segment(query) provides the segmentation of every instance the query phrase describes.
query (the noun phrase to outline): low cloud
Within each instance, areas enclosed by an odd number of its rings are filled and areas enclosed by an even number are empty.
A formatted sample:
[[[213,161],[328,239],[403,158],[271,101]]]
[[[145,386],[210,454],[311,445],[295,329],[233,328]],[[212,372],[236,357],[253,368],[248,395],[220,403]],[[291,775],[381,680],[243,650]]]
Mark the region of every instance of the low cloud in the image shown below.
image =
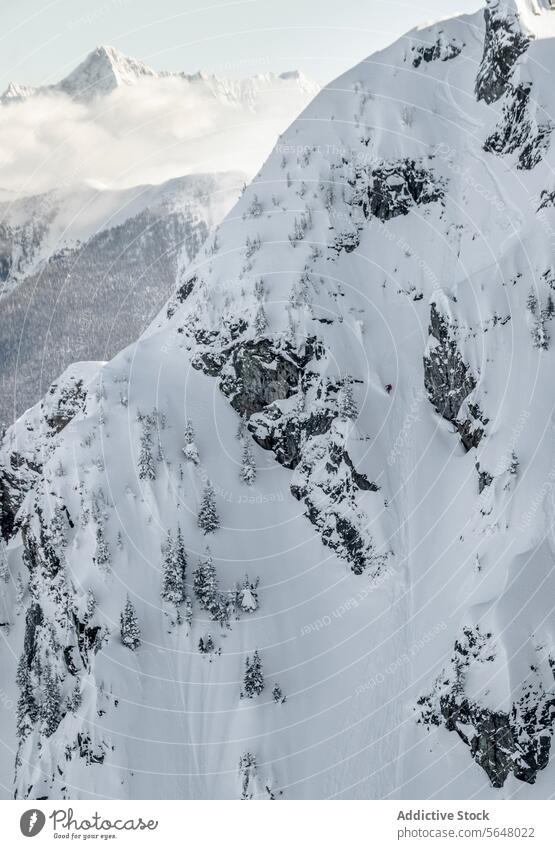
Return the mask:
[[[9,104],[0,108],[0,187],[16,192],[35,193],[79,182],[86,182],[105,187],[126,187],[143,183],[159,183],[174,177],[192,173],[237,169],[253,175],[269,153],[277,137],[311,98],[290,81],[279,81],[258,92],[248,108],[228,101],[224,93],[214,96],[203,82],[191,83],[184,78],[149,79],[132,86],[122,86],[106,96],[87,104],[75,102],[63,94],[38,94],[22,102]]]

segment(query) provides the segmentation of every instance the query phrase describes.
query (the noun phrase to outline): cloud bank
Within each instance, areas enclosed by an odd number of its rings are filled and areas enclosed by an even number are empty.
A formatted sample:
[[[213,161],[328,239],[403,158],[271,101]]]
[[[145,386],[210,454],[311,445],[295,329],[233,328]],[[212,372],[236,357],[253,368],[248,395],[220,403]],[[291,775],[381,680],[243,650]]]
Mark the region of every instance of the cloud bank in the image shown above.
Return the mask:
[[[311,99],[311,95],[292,79],[265,79],[249,103],[232,103],[225,94],[211,91],[205,84],[196,84],[185,78],[147,79],[136,85],[123,86],[88,104],[77,102],[60,93],[38,94],[24,101],[2,106],[0,110],[0,187],[14,192],[35,193],[83,182],[111,188],[122,188],[144,183],[157,183],[185,174],[239,169],[253,175],[269,153],[277,137]]]

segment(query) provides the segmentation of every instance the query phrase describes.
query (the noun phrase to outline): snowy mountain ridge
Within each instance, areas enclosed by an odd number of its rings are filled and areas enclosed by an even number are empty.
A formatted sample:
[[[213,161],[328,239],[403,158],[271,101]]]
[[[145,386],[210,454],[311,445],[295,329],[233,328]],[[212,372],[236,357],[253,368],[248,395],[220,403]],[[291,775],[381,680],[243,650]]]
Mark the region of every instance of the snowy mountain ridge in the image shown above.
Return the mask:
[[[5,542],[2,624],[8,645],[0,655],[3,680],[15,682],[8,696],[19,703],[16,719],[5,718],[4,740],[16,758],[1,780],[19,798],[548,798],[552,796],[555,671],[552,378],[555,275],[550,235],[555,225],[553,169],[553,42],[524,31],[517,7],[489,3],[485,11],[413,32],[328,85],[285,133],[262,169],[190,267],[184,263],[173,296],[146,332],[84,383],[70,373],[53,390],[51,402],[65,411],[52,429],[39,404],[3,440],[0,480]]]
[[[40,94],[44,95],[60,93],[85,103],[93,99],[106,96],[121,86],[132,86],[148,80],[171,79],[180,79],[196,89],[200,88],[211,96],[230,104],[255,110],[257,100],[264,91],[278,87],[295,89],[304,94],[315,95],[320,87],[299,71],[288,71],[278,74],[273,73],[259,74],[243,79],[229,79],[200,71],[195,73],[156,71],[144,63],[126,56],[114,47],[101,45],[96,48],[72,71],[58,83],[46,86],[32,87],[11,83],[0,98],[1,103],[7,104]]]

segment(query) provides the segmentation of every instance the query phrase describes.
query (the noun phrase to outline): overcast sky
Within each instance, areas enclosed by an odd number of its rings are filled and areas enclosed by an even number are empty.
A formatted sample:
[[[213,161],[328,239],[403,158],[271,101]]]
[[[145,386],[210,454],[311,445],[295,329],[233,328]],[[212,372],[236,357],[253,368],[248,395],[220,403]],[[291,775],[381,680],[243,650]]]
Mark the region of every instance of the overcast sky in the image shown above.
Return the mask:
[[[111,44],[132,57],[141,59],[157,69],[195,71],[199,68],[233,76],[268,70],[301,69],[323,84],[414,26],[461,12],[476,11],[484,0],[241,0],[219,3],[212,0],[50,0],[0,0],[0,91],[10,80],[33,85],[58,81],[98,44]]]

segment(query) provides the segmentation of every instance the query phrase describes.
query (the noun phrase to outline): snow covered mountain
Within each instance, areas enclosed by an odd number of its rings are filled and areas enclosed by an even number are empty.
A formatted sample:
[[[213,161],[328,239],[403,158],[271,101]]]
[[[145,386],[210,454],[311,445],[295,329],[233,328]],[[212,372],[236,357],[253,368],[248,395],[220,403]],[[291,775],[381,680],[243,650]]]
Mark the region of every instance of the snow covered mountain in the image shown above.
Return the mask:
[[[0,98],[0,102],[8,105],[36,95],[65,94],[77,101],[86,103],[96,98],[104,97],[122,86],[134,86],[145,81],[175,79],[185,81],[190,87],[220,101],[240,107],[255,110],[259,100],[267,91],[281,88],[290,92],[295,91],[312,97],[318,90],[317,84],[298,71],[287,71],[280,74],[271,73],[259,74],[249,78],[233,80],[202,72],[191,74],[180,72],[155,71],[144,63],[126,56],[112,46],[98,46],[69,74],[56,84],[38,87],[24,86],[11,82]]]
[[[63,375],[41,403],[10,429],[3,443],[0,491],[4,540],[0,663],[5,696],[18,710],[2,716],[3,746],[14,755],[0,781],[20,798],[545,798],[552,797],[555,646],[553,500],[553,331],[555,275],[551,237],[555,225],[553,12],[546,3],[490,1],[485,11],[417,30],[347,73],[323,90],[286,132],[261,171],[191,266],[182,270],[173,297],[141,338],[106,364],[78,364]]]
[[[209,234],[234,204],[245,178],[241,173],[224,173],[213,175],[195,175],[172,180],[160,186],[139,186],[125,190],[102,190],[81,186],[61,189],[37,196],[11,198],[0,203],[0,423],[10,423],[42,396],[51,382],[74,360],[108,359],[140,335],[172,292],[180,262],[190,262]]]

